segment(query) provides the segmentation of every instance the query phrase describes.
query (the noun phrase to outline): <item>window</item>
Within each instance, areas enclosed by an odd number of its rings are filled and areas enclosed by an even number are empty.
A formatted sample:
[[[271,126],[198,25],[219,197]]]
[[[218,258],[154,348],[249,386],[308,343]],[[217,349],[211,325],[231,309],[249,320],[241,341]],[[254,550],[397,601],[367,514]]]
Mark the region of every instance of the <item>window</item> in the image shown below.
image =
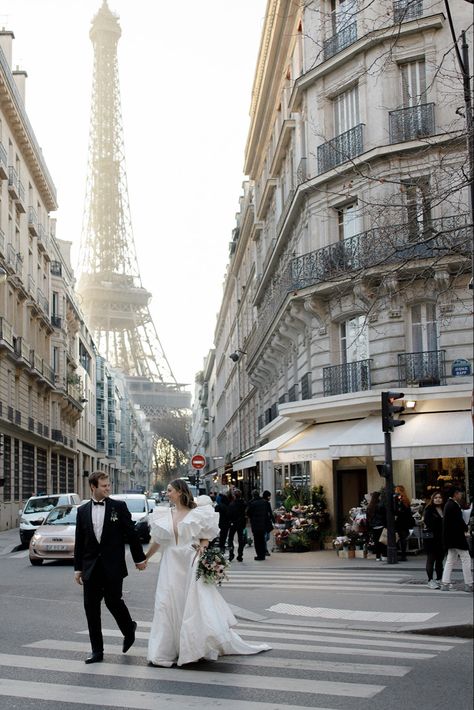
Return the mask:
[[[429,303],[413,305],[411,311],[411,346],[413,352],[434,351],[438,350],[438,338],[436,314],[436,308],[435,304]]]
[[[358,211],[357,201],[352,203],[337,210],[338,218],[338,226],[339,240],[342,241],[349,239],[361,233],[362,230],[361,217]]]
[[[430,226],[431,220],[431,194],[429,178],[425,176],[421,176],[412,180],[403,182],[406,192],[406,214],[410,239],[414,240]]]
[[[351,24],[356,21],[357,5],[357,0],[331,0],[331,21],[333,34],[336,34]]]
[[[361,315],[354,318],[349,319],[341,324],[340,329],[341,357],[343,364],[355,362],[362,360],[368,359],[368,329],[365,316]]]
[[[418,106],[426,101],[426,83],[425,60],[418,60],[400,65],[402,88],[402,102],[404,108]]]
[[[357,85],[340,94],[333,100],[335,135],[337,136],[353,128],[359,124],[359,112],[358,87]]]

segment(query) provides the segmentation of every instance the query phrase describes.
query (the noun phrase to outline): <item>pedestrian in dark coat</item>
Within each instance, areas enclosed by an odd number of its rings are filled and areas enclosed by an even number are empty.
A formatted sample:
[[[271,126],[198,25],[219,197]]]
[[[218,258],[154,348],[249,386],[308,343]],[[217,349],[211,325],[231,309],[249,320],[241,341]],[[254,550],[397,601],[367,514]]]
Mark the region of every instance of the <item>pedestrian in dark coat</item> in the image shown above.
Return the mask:
[[[122,597],[123,578],[128,574],[125,559],[125,542],[129,543],[131,555],[138,569],[146,569],[146,559],[125,501],[110,500],[110,484],[108,475],[101,471],[91,473],[89,477],[92,499],[79,507],[77,515],[74,558],[75,580],[84,588],[84,604],[92,650],[91,654],[84,660],[87,664],[103,661],[103,638],[101,624],[101,603],[103,599],[108,609],[115,619],[124,637],[122,651],[126,652],[135,641],[135,631],[137,624],[133,621]]]
[[[256,555],[254,559],[260,561],[264,561],[266,557],[265,553],[266,547],[265,540],[265,536],[269,523],[268,502],[261,498],[258,489],[252,492],[252,499],[247,508],[247,516],[249,519],[254,539],[254,543]]]
[[[444,508],[443,526],[442,531],[444,547],[447,549],[447,557],[443,574],[441,587],[442,591],[449,591],[452,570],[456,560],[459,557],[461,561],[464,581],[464,590],[467,592],[473,592],[473,583],[471,569],[471,560],[468,549],[468,543],[466,534],[468,530],[468,526],[464,520],[460,503],[463,496],[463,490],[457,487],[453,487],[450,492],[450,496]]]
[[[428,587],[432,589],[436,589],[440,587],[443,571],[443,562],[445,553],[443,542],[443,495],[438,491],[432,494],[429,504],[425,508],[423,519],[424,525],[424,548],[427,554],[426,566],[426,570],[428,578]],[[436,572],[437,582],[433,578],[434,568]]]
[[[220,531],[219,536],[219,548],[223,554],[225,551],[227,538],[229,533],[230,523],[228,509],[230,500],[227,495],[221,493],[217,496],[215,510],[219,515],[219,527]]]
[[[228,537],[229,557],[230,562],[234,559],[234,540],[235,534],[237,534],[238,544],[237,557],[237,561],[243,562],[243,552],[245,544],[244,533],[246,525],[246,510],[247,506],[245,502],[242,498],[242,493],[238,488],[234,492],[234,497],[228,507],[228,515],[230,524]]]
[[[410,502],[404,486],[398,485],[395,489],[394,503],[395,525],[395,529],[399,536],[399,542],[401,555],[400,557],[401,561],[406,561],[407,543],[411,528],[415,527],[415,522],[411,510]]]
[[[383,530],[387,526],[386,513],[386,508],[381,496],[380,492],[376,491],[371,494],[370,502],[367,507],[366,517],[374,547],[376,557],[376,561],[381,561],[384,557],[386,560],[387,550],[386,545],[380,543],[380,537]]]
[[[265,490],[262,494],[262,498],[266,501],[268,513],[267,526],[265,533],[265,556],[270,556],[270,553],[268,549],[268,543],[270,539],[270,535],[274,527],[275,520],[272,509],[271,504],[271,491]]]

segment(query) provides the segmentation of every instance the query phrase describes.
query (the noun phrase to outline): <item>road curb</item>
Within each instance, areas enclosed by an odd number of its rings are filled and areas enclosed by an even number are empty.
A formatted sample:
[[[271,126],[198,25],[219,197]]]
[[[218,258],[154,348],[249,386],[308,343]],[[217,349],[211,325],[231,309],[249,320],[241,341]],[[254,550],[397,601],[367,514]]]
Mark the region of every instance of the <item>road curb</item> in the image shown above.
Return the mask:
[[[444,636],[458,637],[471,639],[473,638],[474,630],[473,624],[462,624],[458,625],[450,625],[434,627],[430,627],[411,629],[399,629],[400,632],[423,635]]]

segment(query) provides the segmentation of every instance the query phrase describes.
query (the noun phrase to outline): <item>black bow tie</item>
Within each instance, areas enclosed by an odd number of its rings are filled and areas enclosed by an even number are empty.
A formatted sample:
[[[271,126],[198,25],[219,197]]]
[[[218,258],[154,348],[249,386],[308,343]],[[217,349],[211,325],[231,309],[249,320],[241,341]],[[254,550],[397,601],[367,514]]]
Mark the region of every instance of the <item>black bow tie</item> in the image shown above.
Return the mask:
[[[104,506],[104,501],[96,501],[92,499],[92,501],[93,505],[97,505]]]

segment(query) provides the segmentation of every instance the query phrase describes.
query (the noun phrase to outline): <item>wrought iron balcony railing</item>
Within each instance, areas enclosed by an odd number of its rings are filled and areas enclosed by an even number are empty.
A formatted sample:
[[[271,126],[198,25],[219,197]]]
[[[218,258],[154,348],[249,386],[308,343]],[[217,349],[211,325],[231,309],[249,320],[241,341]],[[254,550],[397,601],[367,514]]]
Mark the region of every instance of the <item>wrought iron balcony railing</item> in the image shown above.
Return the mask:
[[[323,367],[323,386],[324,396],[330,396],[354,392],[365,391],[371,389],[371,375],[370,368],[371,358],[359,361],[335,366]]]
[[[435,133],[434,103],[428,103],[392,111],[389,112],[389,131],[391,144],[417,139],[432,135]]]
[[[327,142],[317,147],[318,169],[318,174],[322,174],[343,163],[354,158],[363,153],[363,132],[364,124],[358,124],[358,125],[339,135]]]
[[[446,375],[445,350],[433,350],[431,351],[423,351],[411,353],[404,353],[398,354],[398,361],[399,383],[400,387],[417,385],[420,387],[437,386],[446,384]]]
[[[342,29],[331,37],[324,41],[323,46],[323,57],[325,61],[352,44],[357,40],[357,22],[354,22]]]
[[[50,267],[50,271],[52,275],[58,276],[62,276],[62,267],[61,262],[55,261],[51,261]]]
[[[423,15],[423,0],[394,0],[393,7],[394,23],[397,23],[414,19]]]
[[[291,288],[295,290],[345,276],[355,271],[386,265],[391,263],[423,258],[438,258],[445,255],[468,255],[470,251],[470,221],[467,215],[460,215],[434,219],[426,223],[416,222],[408,224],[394,225],[372,229],[350,238],[294,258],[291,265]]]

